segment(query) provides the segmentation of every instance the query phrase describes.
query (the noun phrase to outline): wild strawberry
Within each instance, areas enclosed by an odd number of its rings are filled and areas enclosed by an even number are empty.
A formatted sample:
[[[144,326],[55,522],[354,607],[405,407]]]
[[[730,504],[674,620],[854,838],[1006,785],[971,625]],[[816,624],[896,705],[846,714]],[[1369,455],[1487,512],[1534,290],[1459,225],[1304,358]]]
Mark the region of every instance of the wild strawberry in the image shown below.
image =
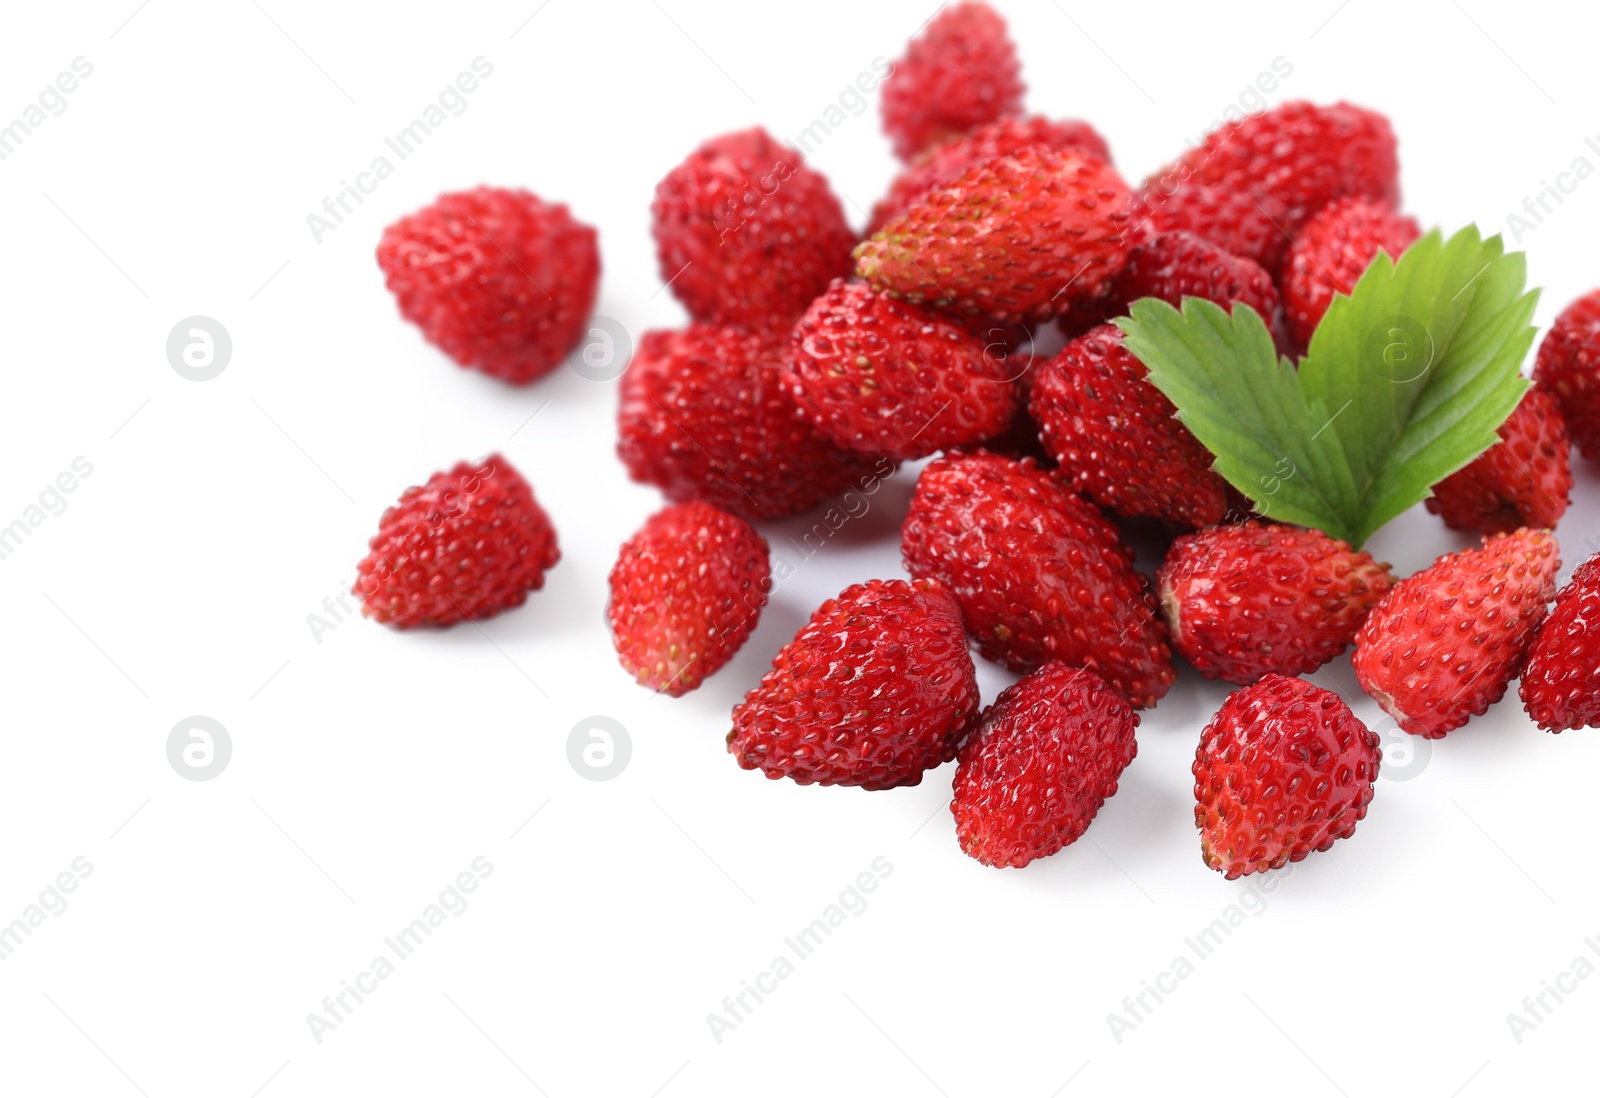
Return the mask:
[[[1534,639],[1518,691],[1528,713],[1542,727],[1551,732],[1600,725],[1600,554],[1578,567],[1567,586],[1561,590],[1548,617]]]
[[[987,866],[1020,868],[1035,859],[1054,854],[1083,835],[1104,802],[1116,792],[1119,776],[1136,755],[1135,731],[1140,721],[1124,698],[1095,674],[1051,662],[1002,692],[984,712],[978,725],[960,751],[951,806],[962,851]]]
[[[1513,534],[1485,537],[1483,547],[1441,556],[1432,566],[1399,582],[1381,604],[1373,610],[1357,634],[1354,666],[1360,686],[1409,733],[1436,739],[1483,713],[1503,696],[1510,681],[1519,674],[1554,592],[1554,576],[1560,564],[1556,540],[1549,532],[1524,529]]]
[[[1162,233],[1131,249],[1121,270],[1111,282],[1106,307],[1107,317],[1127,315],[1128,307],[1136,300],[1152,296],[1180,308],[1184,297],[1199,297],[1229,308],[1236,302],[1251,306],[1270,327],[1277,321],[1279,295],[1270,275],[1253,261],[1230,255],[1214,243],[1188,232]]]
[[[1275,869],[1330,848],[1336,840],[1351,836],[1372,800],[1381,758],[1380,741],[1335,693],[1298,679],[1271,674],[1229,696],[1203,733],[1193,766],[1196,801],[1195,815],[1204,862],[1231,880],[1243,875]]]
[[[746,518],[767,519],[796,514],[874,474],[874,460],[827,442],[802,420],[781,383],[788,346],[787,335],[765,335],[695,324],[682,330],[645,333],[621,382],[618,453],[634,480],[655,485],[673,502],[701,500]]]
[[[1390,567],[1317,530],[1251,521],[1208,529],[1176,540],[1157,578],[1161,604],[1175,650],[1206,677],[1248,685],[1269,674],[1294,676],[1314,671],[1346,650],[1368,613],[1389,591],[1393,582]]]
[[[1361,197],[1337,199],[1312,216],[1296,235],[1283,276],[1283,302],[1291,336],[1300,347],[1306,347],[1336,293],[1348,294],[1380,250],[1395,260],[1421,235],[1416,220],[1399,214],[1384,203]]]
[[[1276,274],[1291,239],[1281,225],[1286,213],[1282,204],[1270,196],[1253,196],[1244,192],[1192,182],[1177,186],[1170,194],[1148,183],[1134,194],[1132,237],[1138,242],[1166,232],[1188,232],[1207,240],[1233,256],[1251,260],[1270,273]]]
[[[1176,418],[1173,403],[1149,381],[1147,368],[1124,346],[1121,330],[1104,324],[1068,344],[1058,355],[1036,367],[1029,407],[1047,451],[1060,463],[1058,475],[1106,509],[1125,516],[1150,516],[1193,528],[1219,523],[1224,516],[1226,482],[1212,470],[1212,456]]]
[[[825,177],[804,165],[802,155],[758,128],[710,139],[659,181],[651,209],[661,276],[696,321],[760,329],[788,327],[833,278],[848,273],[855,237]]]
[[[850,449],[902,459],[915,459],[954,445],[976,442],[1003,430],[1012,419],[1020,398],[1003,362],[962,324],[933,310],[877,294],[862,283],[838,280],[816,300],[793,331],[793,352],[783,383],[803,414],[824,437]]]
[[[443,195],[434,203],[386,227],[375,253],[403,317],[419,327],[426,338],[458,363],[514,384],[526,384],[554,370],[583,338],[598,286],[601,269],[595,230],[573,219],[565,205],[548,204],[526,191],[481,187],[474,190]]]
[[[1534,379],[1558,401],[1572,439],[1584,457],[1592,461],[1600,461],[1600,289],[1577,300],[1561,313],[1545,337],[1538,351]]]
[[[969,632],[984,655],[1015,670],[1029,671],[1053,660],[1100,674],[1138,709],[1153,706],[1175,679],[1169,651],[1143,580],[1132,568],[1132,556],[1113,525],[1055,477],[1036,468],[1031,460],[1014,461],[990,452],[944,455],[923,469],[902,531],[902,547],[906,568],[915,576],[936,578],[947,584],[959,603]]]
[[[747,522],[703,502],[672,505],[654,515],[622,548],[609,576],[610,596],[608,619],[621,665],[643,685],[676,697],[691,691],[730,660],[753,631],[771,584],[767,544]]]
[[[1540,388],[1531,388],[1498,431],[1500,441],[1469,465],[1435,486],[1426,509],[1441,516],[1450,528],[1485,533],[1507,533],[1522,527],[1553,529],[1567,509],[1573,482],[1570,469],[1571,440],[1557,402]]]
[[[1043,147],[1058,152],[1073,152],[1110,163],[1112,159],[1103,138],[1087,123],[1074,120],[1055,121],[1036,116],[1024,118],[1007,118],[985,125],[927,149],[895,179],[888,194],[873,207],[872,216],[874,231],[900,216],[931,190],[950,184],[970,168],[997,157],[1013,155],[1028,147]]]
[[[358,578],[353,593],[363,600],[362,614],[398,628],[453,625],[463,620],[482,620],[524,603],[528,592],[543,587],[545,573],[561,559],[554,529],[524,478],[498,453],[476,466],[464,462],[432,476],[424,486],[408,488],[380,518],[379,531],[369,542],[369,554],[358,564]]]
[[[1393,130],[1384,115],[1345,103],[1324,107],[1296,100],[1228,124],[1209,134],[1200,145],[1152,176],[1147,184],[1168,193],[1190,183],[1213,185],[1249,194],[1259,199],[1274,198],[1284,204],[1283,229],[1294,234],[1315,211],[1341,196],[1361,196],[1399,207],[1398,161]]]
[[[881,89],[884,131],[892,139],[896,155],[905,161],[932,144],[1021,111],[1025,86],[1020,78],[1020,65],[1003,19],[985,2],[960,2],[940,10],[908,45],[906,55],[895,62]]]
[[[877,290],[917,303],[944,306],[1005,321],[1041,319],[1063,312],[1075,302],[1097,298],[1122,262],[1130,213],[1128,188],[1112,167],[1096,159],[1032,147],[976,165],[946,185],[936,188],[854,250],[858,274]]]
[[[856,785],[870,790],[919,784],[924,772],[952,759],[977,712],[979,697],[973,665],[963,636],[959,609],[947,590],[935,581],[874,580],[853,586],[823,604],[778,656],[760,683],[735,709],[727,747],[744,769],[760,769],[770,778],[789,777],[799,784]]]

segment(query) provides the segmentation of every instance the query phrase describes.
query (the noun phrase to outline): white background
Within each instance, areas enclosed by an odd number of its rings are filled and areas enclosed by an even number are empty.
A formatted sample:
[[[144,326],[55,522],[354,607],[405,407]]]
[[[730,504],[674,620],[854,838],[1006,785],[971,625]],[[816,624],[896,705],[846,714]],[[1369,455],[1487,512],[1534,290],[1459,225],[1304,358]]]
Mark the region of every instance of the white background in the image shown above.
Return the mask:
[[[959,853],[948,812],[950,767],[896,792],[803,788],[740,770],[723,750],[729,710],[816,605],[851,581],[901,574],[896,533],[912,479],[905,472],[780,589],[739,658],[687,699],[652,698],[617,668],[602,619],[606,574],[619,545],[658,504],[613,458],[615,388],[565,370],[521,391],[453,366],[398,317],[371,255],[383,225],[451,188],[525,185],[600,227],[605,273],[599,309],[635,332],[683,321],[656,272],[647,209],[655,179],[706,136],[760,122],[789,139],[930,16],[933,3],[710,4],[689,0],[340,6],[294,0],[9,5],[0,37],[0,119],[11,119],[79,55],[94,72],[0,167],[5,348],[0,526],[18,517],[80,455],[94,471],[0,567],[6,714],[0,784],[0,923],[19,916],[80,855],[94,867],[55,914],[0,963],[0,1092],[31,1095],[692,1094],[1088,1095],[1134,1093],[1511,1094],[1589,1078],[1600,980],[1579,981],[1547,1020],[1515,1041],[1506,1017],[1572,966],[1600,925],[1593,861],[1596,734],[1543,735],[1509,701],[1409,762],[1400,746],[1355,837],[1302,864],[1265,897],[1204,868],[1191,820],[1191,752],[1227,688],[1188,673],[1141,727],[1139,755],[1085,840],[1026,871],[991,871]],[[1350,99],[1388,112],[1400,137],[1407,207],[1426,224],[1492,230],[1579,155],[1598,165],[1592,51],[1600,20],[1574,5],[1386,4],[1137,5],[1009,0],[1034,111],[1091,119],[1134,181],[1197,138],[1279,56],[1294,67],[1272,98]],[[527,475],[558,526],[564,559],[527,606],[477,627],[403,636],[357,618],[315,639],[306,618],[347,588],[380,513],[409,483],[499,448]],[[1521,243],[1545,295],[1538,323],[1599,281],[1600,182],[1585,181]],[[480,55],[495,68],[454,116],[320,244],[305,219]],[[479,855],[494,869],[454,916],[319,1045],[306,1021]],[[719,1044],[707,1021],[880,856],[893,867],[867,902]],[[858,225],[894,170],[873,99],[814,152]],[[1118,1042],[1108,1022],[1237,902],[1257,910]],[[232,333],[233,361],[213,382],[182,380],[164,357],[168,330],[193,313],[216,317]],[[168,731],[194,713],[218,719],[232,736],[232,763],[210,782],[185,781],[167,762]],[[626,725],[633,758],[613,781],[587,781],[567,762],[568,731],[595,713]],[[1371,547],[1406,573],[1467,542],[1419,511],[1396,521]],[[1560,535],[1570,565],[1600,547],[1600,476],[1587,465]],[[815,517],[764,529],[784,554]],[[1317,679],[1358,696],[1346,659]],[[987,701],[1008,679],[980,666]]]

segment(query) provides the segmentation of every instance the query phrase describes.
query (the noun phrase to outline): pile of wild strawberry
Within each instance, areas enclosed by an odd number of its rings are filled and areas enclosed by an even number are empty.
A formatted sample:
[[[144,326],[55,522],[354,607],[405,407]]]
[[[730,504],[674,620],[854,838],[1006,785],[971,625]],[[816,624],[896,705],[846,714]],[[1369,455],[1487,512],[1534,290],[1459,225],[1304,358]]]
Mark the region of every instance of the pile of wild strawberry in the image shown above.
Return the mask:
[[[740,766],[798,782],[885,788],[918,783],[925,771],[957,758],[952,808],[962,849],[986,865],[1022,866],[1079,838],[1135,754],[1136,710],[1156,705],[1174,682],[1173,650],[1202,674],[1240,685],[1201,734],[1193,769],[1203,859],[1230,877],[1283,866],[1352,833],[1372,799],[1380,744],[1338,695],[1302,679],[1352,646],[1358,682],[1408,733],[1439,738],[1499,701],[1515,677],[1530,715],[1550,732],[1600,723],[1600,559],[1580,568],[1558,596],[1555,526],[1568,505],[1571,443],[1600,460],[1600,291],[1570,306],[1539,347],[1534,388],[1508,402],[1427,503],[1450,527],[1484,533],[1483,547],[1451,554],[1407,579],[1321,528],[1266,520],[1273,488],[1225,478],[1221,444],[1204,445],[1131,333],[1156,299],[1219,331],[1268,340],[1268,371],[1318,352],[1318,323],[1351,312],[1366,283],[1422,269],[1389,259],[1437,246],[1400,212],[1395,137],[1383,116],[1354,106],[1292,103],[1225,126],[1133,190],[1090,125],[1023,116],[1019,67],[1003,21],[982,2],[947,7],[911,44],[882,87],[885,128],[906,165],[858,238],[824,178],[760,129],[710,139],[658,182],[652,212],[662,277],[694,319],[686,328],[646,333],[622,379],[618,452],[629,473],[673,501],[624,545],[610,578],[609,619],[621,665],[646,687],[678,697],[724,666],[751,633],[771,586],[767,544],[750,523],[796,514],[880,479],[897,463],[939,455],[922,469],[902,532],[907,579],[871,579],[822,604],[733,713],[728,749]],[[377,256],[404,315],[458,362],[520,385],[551,372],[584,338],[600,272],[595,231],[525,191],[481,189],[451,195],[386,229]],[[369,617],[401,628],[481,619],[521,604],[559,558],[554,531],[526,481],[499,456],[438,474],[385,513],[356,585]],[[1134,569],[1128,522],[1160,527],[1171,546],[1153,583]],[[970,649],[1024,676],[982,711]]]

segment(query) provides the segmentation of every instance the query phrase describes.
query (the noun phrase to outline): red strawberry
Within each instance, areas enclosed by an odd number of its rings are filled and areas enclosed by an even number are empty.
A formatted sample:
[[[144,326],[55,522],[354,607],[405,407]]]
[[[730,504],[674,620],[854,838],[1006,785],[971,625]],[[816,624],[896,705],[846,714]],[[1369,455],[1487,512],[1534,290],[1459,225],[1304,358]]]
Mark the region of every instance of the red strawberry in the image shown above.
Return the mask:
[[[463,620],[482,620],[524,603],[528,592],[542,588],[546,572],[561,559],[553,527],[523,477],[498,453],[476,466],[462,462],[447,472],[434,473],[425,486],[408,488],[383,515],[366,557],[360,563],[353,593],[363,600],[362,613],[376,621],[403,629],[422,625],[449,626]]]
[[[848,273],[855,236],[824,176],[803,165],[803,156],[758,128],[710,139],[659,181],[651,209],[661,276],[696,321],[754,328],[788,327],[833,278]]]
[[[1020,65],[1003,19],[985,2],[961,2],[942,9],[909,44],[906,55],[894,63],[882,87],[883,130],[893,141],[896,154],[905,161],[932,144],[1021,111],[1025,87],[1020,78]]]
[[[1558,401],[1572,439],[1586,459],[1600,462],[1600,289],[1574,302],[1560,314],[1539,348],[1534,375],[1535,380]]]
[[[655,485],[673,502],[702,500],[746,518],[767,519],[798,513],[864,479],[882,474],[870,457],[841,449],[817,435],[800,417],[781,384],[788,338],[696,324],[685,330],[646,332],[622,378],[618,453],[634,480]]]
[[[1124,236],[1130,217],[1128,188],[1112,167],[1096,159],[1034,147],[977,164],[947,185],[932,190],[906,212],[856,248],[857,273],[875,289],[917,303],[945,306],[1006,321],[1041,319],[1064,312],[1073,303],[1097,298],[1124,258]]]
[[[1127,315],[1129,305],[1142,298],[1154,297],[1180,308],[1184,297],[1200,297],[1230,309],[1234,302],[1244,303],[1254,309],[1270,327],[1275,324],[1280,300],[1271,276],[1253,261],[1231,255],[1212,242],[1187,232],[1162,233],[1130,249],[1125,264],[1110,285],[1106,306],[1106,316]]]
[[[895,179],[888,194],[873,207],[872,223],[876,230],[901,215],[931,190],[950,184],[970,168],[1000,156],[1013,155],[1028,147],[1043,147],[1059,152],[1073,152],[1110,163],[1112,158],[1102,137],[1087,123],[1075,120],[1055,121],[1032,115],[1026,118],[1006,118],[978,128],[926,150]]]
[[[622,548],[610,575],[609,624],[621,665],[643,685],[676,697],[691,691],[730,660],[753,631],[771,585],[768,545],[747,522],[703,502],[672,505],[653,516]]]
[[[915,459],[958,444],[976,442],[1003,430],[1012,420],[1020,398],[1003,362],[960,322],[929,309],[879,295],[863,284],[838,280],[815,301],[793,332],[793,354],[783,383],[797,405],[821,435],[847,448],[897,459]]]
[[[1283,229],[1293,234],[1317,210],[1341,196],[1361,196],[1399,206],[1398,163],[1394,133],[1384,115],[1345,103],[1324,107],[1297,100],[1228,124],[1208,135],[1201,144],[1153,175],[1147,184],[1167,193],[1190,183],[1216,185],[1263,199],[1272,197],[1284,204]]]
[[[944,586],[931,581],[874,580],[853,586],[823,604],[778,656],[760,684],[735,708],[727,746],[743,769],[761,769],[770,779],[788,777],[800,784],[853,785],[872,790],[920,783],[923,772],[952,759],[977,712],[979,697],[973,665],[963,636],[959,609]]]
[[[1500,441],[1469,465],[1434,487],[1426,509],[1441,516],[1450,528],[1487,533],[1507,533],[1522,527],[1553,529],[1567,509],[1573,480],[1570,469],[1571,442],[1557,402],[1540,388],[1531,388],[1499,430]]]
[[[1162,607],[1175,649],[1205,677],[1249,685],[1269,674],[1295,676],[1313,671],[1345,651],[1368,614],[1390,590],[1393,580],[1388,566],[1317,530],[1249,521],[1237,525],[1217,527],[1177,539],[1157,577]]]
[[[1415,219],[1398,214],[1386,204],[1357,196],[1333,201],[1309,219],[1294,238],[1283,277],[1283,300],[1290,333],[1300,347],[1308,347],[1315,329],[1337,293],[1349,294],[1380,249],[1396,260],[1421,234]]]
[[[1357,634],[1354,665],[1360,685],[1409,733],[1436,739],[1483,713],[1503,696],[1510,681],[1519,674],[1554,591],[1554,576],[1560,564],[1556,540],[1549,532],[1524,529],[1513,534],[1485,537],[1483,547],[1442,556],[1430,567],[1401,581],[1369,616]]]
[[[1269,272],[1276,274],[1291,239],[1281,225],[1286,213],[1282,204],[1270,196],[1254,196],[1241,191],[1191,182],[1176,187],[1170,193],[1148,183],[1135,194],[1133,208],[1133,237],[1140,241],[1165,232],[1190,232],[1211,242],[1229,254],[1255,262]]]
[[[515,384],[526,384],[554,370],[582,339],[598,287],[600,264],[595,230],[573,219],[564,205],[547,204],[527,191],[481,188],[441,196],[436,202],[386,227],[375,254],[403,317],[419,327],[426,338],[460,364]]]
[[[1060,464],[1058,475],[1107,509],[1125,516],[1150,516],[1193,528],[1220,523],[1226,510],[1226,482],[1212,470],[1212,456],[1176,418],[1173,403],[1147,380],[1148,369],[1124,346],[1121,330],[1105,324],[1068,344],[1059,354],[1036,368],[1029,407],[1045,447]]]
[[[1203,733],[1193,766],[1196,800],[1195,819],[1205,863],[1230,879],[1278,868],[1329,848],[1337,840],[1351,836],[1372,800],[1382,752],[1379,737],[1366,727],[1337,694],[1300,680],[1269,673],[1263,680],[1232,693]]]
[[[1002,692],[982,716],[980,723],[960,751],[951,806],[962,851],[987,866],[1020,868],[1035,859],[1054,854],[1083,835],[1104,802],[1116,792],[1119,776],[1136,755],[1135,731],[1140,720],[1121,695],[1092,673],[1051,662]]]
[[[1600,725],[1600,555],[1596,555],[1575,571],[1568,585],[1557,595],[1554,607],[1533,642],[1519,688],[1527,712],[1542,727],[1552,732]]]
[[[937,578],[947,584],[960,604],[968,631],[986,657],[1023,672],[1053,660],[1100,674],[1138,709],[1151,706],[1170,689],[1174,677],[1168,648],[1142,578],[1132,569],[1132,557],[1115,528],[1098,511],[1029,459],[1017,461],[982,451],[942,456],[922,470],[903,530],[902,550],[907,569],[915,576]]]

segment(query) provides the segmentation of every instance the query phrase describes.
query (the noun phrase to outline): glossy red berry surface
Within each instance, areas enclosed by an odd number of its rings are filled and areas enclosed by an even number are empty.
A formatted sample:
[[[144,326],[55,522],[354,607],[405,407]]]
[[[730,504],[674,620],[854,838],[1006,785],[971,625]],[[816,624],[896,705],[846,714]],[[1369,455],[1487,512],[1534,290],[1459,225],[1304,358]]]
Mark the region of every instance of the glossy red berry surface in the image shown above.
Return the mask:
[[[1125,699],[1095,674],[1051,662],[1005,690],[984,712],[977,727],[960,752],[951,806],[962,851],[987,866],[1020,868],[1035,859],[1052,855],[1082,836],[1106,800],[1116,792],[1119,777],[1136,754],[1135,731],[1140,721]]]
[[[850,587],[822,605],[778,656],[762,680],[735,709],[727,746],[741,767],[803,784],[852,785],[874,790],[919,783],[925,771],[952,759],[978,711],[979,692],[957,605],[938,581],[874,580]]]
[[[607,614],[620,664],[644,686],[677,697],[695,689],[733,657],[755,627],[771,586],[768,545],[746,521],[703,502],[672,505],[654,515],[622,548],[609,576],[610,598]]]
[[[785,387],[819,434],[849,449],[901,459],[918,458],[958,444],[977,442],[1003,431],[1013,418],[1021,397],[1004,361],[965,326],[945,314],[875,293],[863,283],[837,281],[814,303],[795,328]]]
[[[1348,294],[1380,250],[1396,261],[1421,234],[1416,220],[1397,213],[1386,204],[1361,197],[1337,199],[1312,216],[1295,237],[1283,276],[1283,303],[1290,334],[1301,348],[1309,345],[1315,329],[1337,293]]]
[[[560,559],[555,530],[524,478],[498,453],[477,465],[464,462],[431,477],[425,485],[406,489],[397,503],[386,510],[359,566],[354,593],[363,600],[361,612],[374,620],[400,628],[453,625],[462,620],[481,620],[522,604],[528,593],[543,587],[545,575]]]
[[[1521,699],[1529,715],[1543,728],[1552,732],[1600,725],[1600,555],[1580,566],[1557,596],[1554,606],[1534,639],[1519,687]]]
[[[795,514],[847,489],[883,476],[893,465],[824,441],[803,419],[781,383],[790,347],[787,333],[768,335],[695,324],[685,330],[646,332],[621,382],[618,454],[634,480],[657,486],[673,502],[701,500],[745,518],[768,519]]]
[[[1309,673],[1344,652],[1368,614],[1390,590],[1393,580],[1388,566],[1319,531],[1252,520],[1202,531],[1175,540],[1157,579],[1160,601],[1174,648],[1204,676],[1246,685],[1273,673],[1289,676]]]
[[[1483,547],[1441,556],[1432,566],[1401,581],[1369,616],[1357,635],[1354,665],[1359,683],[1408,733],[1436,739],[1483,713],[1503,696],[1511,680],[1520,674],[1535,635],[1546,616],[1560,562],[1555,538],[1547,531],[1523,530],[1485,538]]]
[[[434,203],[386,227],[377,249],[377,259],[403,316],[421,329],[425,337],[460,364],[516,384],[526,384],[554,370],[583,338],[597,292],[600,264],[595,230],[573,219],[566,206],[547,203],[525,191],[482,187],[442,196]]]
[[[1154,517],[1192,528],[1220,523],[1226,510],[1226,483],[1212,468],[1212,455],[1175,416],[1176,408],[1148,379],[1148,370],[1124,345],[1121,330],[1105,324],[1070,342],[1059,354],[1035,367],[1029,407],[1046,450],[1059,464],[1058,475],[1106,509],[1121,515]]]
[[[1106,308],[1107,316],[1125,315],[1132,302],[1149,296],[1180,308],[1185,297],[1199,297],[1230,309],[1235,302],[1251,306],[1269,327],[1273,326],[1279,310],[1279,296],[1270,274],[1253,261],[1231,255],[1212,242],[1188,232],[1163,233],[1130,249],[1123,267],[1110,284]]]
[[[930,191],[953,182],[969,169],[995,157],[1013,155],[1028,147],[1041,147],[1060,152],[1070,151],[1111,163],[1110,152],[1103,138],[1087,123],[1075,120],[1053,120],[1036,116],[1023,118],[1007,118],[984,125],[927,149],[898,175],[887,195],[874,206],[871,217],[874,230],[888,224]]]
[[[972,166],[953,181],[934,189],[855,249],[856,273],[876,290],[906,299],[1006,321],[1041,319],[1061,314],[1075,303],[1097,299],[1123,262],[1130,216],[1128,188],[1112,167],[1097,159],[1031,147]]]
[[[1592,461],[1600,461],[1600,291],[1594,291],[1574,302],[1561,313],[1542,341],[1537,356],[1534,378],[1559,404],[1572,439],[1584,457]]]
[[[1295,234],[1311,215],[1336,198],[1360,196],[1400,206],[1396,137],[1385,115],[1346,103],[1322,106],[1303,101],[1292,101],[1220,127],[1182,156],[1150,177],[1148,185],[1169,192],[1190,182],[1217,186],[1282,203],[1284,230]]]
[[[1435,486],[1426,509],[1441,516],[1449,527],[1483,533],[1508,533],[1522,527],[1553,529],[1567,511],[1573,482],[1570,465],[1572,444],[1558,403],[1539,387],[1529,390],[1498,432],[1500,441],[1466,467]]]
[[[964,0],[940,9],[909,44],[905,56],[895,61],[882,86],[883,127],[900,159],[907,160],[933,144],[1020,111],[1025,90],[1016,53],[1003,18],[982,0]]]
[[[1054,660],[1101,675],[1137,708],[1150,707],[1169,690],[1174,678],[1169,650],[1144,580],[1131,566],[1132,557],[1113,524],[1056,477],[1037,468],[1030,458],[1018,461],[985,451],[944,455],[923,469],[901,534],[905,565],[913,575],[939,579],[948,586],[961,606],[968,631],[984,656],[1023,672]]]
[[[720,136],[707,141],[659,180],[651,210],[661,279],[697,321],[764,329],[787,328],[834,277],[849,273],[855,236],[825,177],[805,165],[802,155],[758,128]]]
[[[1193,767],[1196,801],[1195,816],[1205,863],[1230,879],[1295,863],[1351,835],[1372,801],[1381,758],[1380,739],[1361,722],[1337,694],[1298,679],[1271,675],[1230,695],[1202,734]]]

